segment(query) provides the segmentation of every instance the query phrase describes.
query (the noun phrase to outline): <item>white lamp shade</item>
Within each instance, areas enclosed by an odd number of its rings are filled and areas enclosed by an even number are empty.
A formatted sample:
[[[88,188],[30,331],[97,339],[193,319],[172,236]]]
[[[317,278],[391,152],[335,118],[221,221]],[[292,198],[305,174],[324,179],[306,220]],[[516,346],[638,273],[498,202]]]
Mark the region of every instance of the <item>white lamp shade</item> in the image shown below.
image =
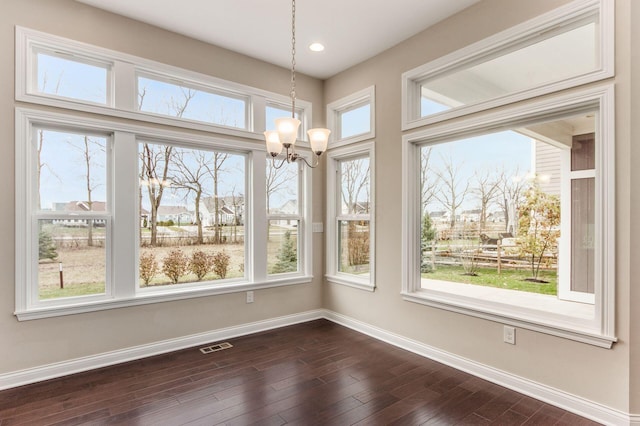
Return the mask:
[[[288,117],[286,118],[281,118],[275,119],[276,128],[279,138],[279,140],[284,146],[293,145],[295,144],[298,133],[298,129],[301,123],[299,119]]]
[[[282,152],[283,146],[280,141],[279,136],[277,131],[265,131],[264,134],[266,142],[266,147],[268,152],[274,157],[278,155]]]
[[[309,137],[309,141],[311,146],[311,150],[318,155],[326,151],[327,148],[329,135],[332,132],[328,129],[322,128],[315,128],[307,131]]]

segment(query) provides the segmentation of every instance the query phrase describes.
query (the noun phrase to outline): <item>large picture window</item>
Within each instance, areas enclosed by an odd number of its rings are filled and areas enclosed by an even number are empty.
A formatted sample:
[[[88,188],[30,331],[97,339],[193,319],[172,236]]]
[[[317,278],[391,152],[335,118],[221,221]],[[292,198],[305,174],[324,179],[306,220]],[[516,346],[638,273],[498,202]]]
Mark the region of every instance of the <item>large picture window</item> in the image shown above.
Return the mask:
[[[612,194],[610,187],[613,181],[611,87],[557,100],[563,107],[557,108],[542,102],[535,106],[515,108],[508,116],[491,115],[483,120],[436,128],[405,138],[405,205],[410,213],[405,224],[405,253],[409,268],[405,273],[405,294],[408,299],[562,335],[608,347],[614,339],[611,299],[614,284],[609,265],[613,264]]]
[[[308,283],[311,279],[311,233],[308,225],[310,184],[308,168],[301,170],[298,164],[284,166],[274,175],[268,166],[264,146],[251,141],[228,140],[141,125],[38,110],[16,109],[16,315],[23,320],[276,286]]]
[[[141,141],[139,145],[140,203],[139,209],[141,213],[139,262],[140,266],[140,287],[149,287],[190,284],[245,277],[245,197],[246,191],[245,156],[226,152]]]

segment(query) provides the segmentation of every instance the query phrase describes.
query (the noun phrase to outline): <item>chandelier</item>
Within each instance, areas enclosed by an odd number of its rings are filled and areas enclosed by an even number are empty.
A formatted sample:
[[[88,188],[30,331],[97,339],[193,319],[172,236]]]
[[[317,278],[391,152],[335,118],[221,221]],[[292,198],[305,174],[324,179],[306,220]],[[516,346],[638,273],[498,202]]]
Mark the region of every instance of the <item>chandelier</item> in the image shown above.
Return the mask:
[[[298,161],[302,161],[312,168],[316,168],[319,163],[319,157],[326,151],[327,147],[330,130],[323,128],[314,128],[307,131],[309,141],[314,158],[310,164],[303,156],[295,153],[295,145],[301,121],[295,117],[296,86],[295,65],[296,42],[295,33],[295,0],[292,0],[292,35],[291,86],[290,96],[291,100],[291,117],[284,117],[275,119],[276,131],[264,131],[267,151],[272,158],[274,168],[280,168],[283,164]],[[280,155],[284,148],[285,154],[280,164],[276,166],[276,157]]]

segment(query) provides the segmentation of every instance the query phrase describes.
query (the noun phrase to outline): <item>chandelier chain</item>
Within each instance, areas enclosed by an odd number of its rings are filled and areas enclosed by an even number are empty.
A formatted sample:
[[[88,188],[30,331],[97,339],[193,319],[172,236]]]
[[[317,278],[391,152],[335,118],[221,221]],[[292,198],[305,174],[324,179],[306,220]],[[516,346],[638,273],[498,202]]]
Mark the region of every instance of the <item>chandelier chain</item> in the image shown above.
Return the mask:
[[[296,28],[295,23],[296,7],[295,0],[292,0],[292,37],[291,41],[292,45],[291,76],[291,90],[290,94],[292,103],[292,118],[295,118],[295,111],[296,89],[296,82],[295,69],[296,63],[295,59],[296,49]]]

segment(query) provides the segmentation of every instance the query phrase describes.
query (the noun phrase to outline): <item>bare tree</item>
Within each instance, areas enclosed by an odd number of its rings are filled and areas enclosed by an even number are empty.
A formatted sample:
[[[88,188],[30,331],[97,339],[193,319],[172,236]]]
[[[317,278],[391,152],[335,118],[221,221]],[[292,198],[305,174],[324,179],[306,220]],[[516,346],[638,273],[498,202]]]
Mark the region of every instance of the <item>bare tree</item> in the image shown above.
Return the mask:
[[[92,157],[90,147],[90,139],[85,135],[83,139],[84,145],[84,151],[83,153],[86,173],[85,174],[86,180],[87,200],[87,204],[89,211],[93,211],[93,203],[92,194],[94,187],[91,180],[91,163]],[[93,220],[88,220],[88,228],[87,245],[92,248],[93,245]]]
[[[440,186],[438,191],[434,194],[434,198],[439,201],[442,206],[450,213],[450,228],[453,229],[456,223],[456,215],[457,211],[462,205],[469,191],[470,182],[467,179],[464,183],[460,174],[462,169],[463,163],[461,162],[454,166],[452,157],[446,158],[441,155],[442,167],[434,172],[439,180]]]
[[[38,132],[37,153],[37,174],[36,178],[38,183],[38,188],[40,188],[41,182],[41,173],[43,168],[47,166],[46,164],[42,162],[42,152],[44,144],[44,130],[39,128]],[[46,71],[45,71],[43,76],[42,89],[43,93],[46,89],[48,81],[48,75]],[[60,73],[53,93],[56,94],[58,93],[62,78],[63,74],[64,73]],[[38,196],[38,209],[41,209],[41,198],[42,197]],[[48,170],[53,173],[51,169]]]
[[[488,208],[490,204],[499,196],[500,186],[502,179],[502,175],[498,176],[486,169],[482,170],[476,170],[474,174],[474,186],[472,190],[473,194],[476,196],[480,203],[480,225],[481,229],[485,229],[486,225]]]
[[[88,136],[84,134],[82,144],[79,146],[69,141],[69,146],[74,149],[80,151],[81,160],[83,164],[84,170],[83,177],[86,190],[86,199],[82,200],[78,200],[78,206],[84,208],[88,211],[93,211],[93,191],[102,184],[96,183],[92,176],[92,167],[96,165],[94,157],[94,153],[97,151],[104,151],[104,147],[98,142],[92,139]],[[88,225],[87,244],[89,247],[93,246],[93,229],[94,221],[90,219],[86,221]]]
[[[141,180],[147,187],[148,197],[150,205],[150,215],[149,222],[151,230],[151,234],[150,245],[155,246],[157,243],[157,213],[161,203],[165,187],[168,183],[168,174],[174,148],[170,145],[156,145],[148,143],[143,143],[141,155]],[[167,107],[170,112],[177,117],[182,117],[190,102],[195,97],[196,92],[190,89],[181,89],[183,97],[180,101],[172,97],[168,103]],[[141,108],[146,94],[146,87],[139,94],[139,108]]]
[[[368,159],[356,159],[341,162],[342,186],[342,197],[343,203],[347,206],[347,210],[349,214],[357,213],[357,204],[360,199],[360,195],[363,190],[368,191],[369,184],[370,166]],[[365,204],[362,205],[367,213],[370,207],[368,197]]]
[[[296,178],[294,171],[289,167],[286,166],[279,169],[277,169],[268,161],[266,171],[266,190],[267,194],[266,205],[267,212],[271,212],[271,208],[270,204],[272,195],[273,195],[283,189],[289,194],[293,195],[289,184],[291,180]],[[297,168],[297,163],[295,165]]]
[[[428,207],[431,202],[435,197],[435,195],[439,190],[439,179],[434,178],[434,170],[431,168],[430,163],[432,148],[430,147],[421,147],[421,174],[420,178],[421,190],[421,205],[423,214],[429,214]]]
[[[213,190],[214,212],[214,243],[219,245],[222,241],[221,234],[221,218],[220,211],[222,207],[220,203],[219,190],[220,176],[224,171],[222,167],[225,161],[229,158],[229,154],[214,151],[212,161],[206,165],[209,174],[213,180]]]
[[[500,206],[503,209],[505,221],[505,231],[516,235],[518,230],[518,224],[517,211],[522,200],[524,191],[527,186],[527,181],[520,173],[518,167],[512,172],[508,172],[504,170],[500,173],[501,178],[498,191],[498,198]]]
[[[242,193],[238,194],[234,185],[232,189],[230,197],[231,199],[231,204],[233,208],[233,212],[234,218],[232,226],[232,239],[233,243],[237,243],[237,226],[241,224],[241,207],[244,203],[244,197]]]
[[[186,189],[185,198],[192,192],[195,196],[195,223],[197,227],[197,244],[203,244],[204,240],[203,237],[202,220],[200,212],[200,202],[205,192],[205,185],[210,177],[207,163],[211,160],[204,151],[192,150],[176,149],[172,158],[171,169],[172,179],[171,177],[172,186],[179,188]]]
[[[165,187],[168,186],[168,173],[174,147],[170,145],[161,146],[144,143],[142,147],[141,158],[141,180],[147,187],[148,198],[150,205],[150,212],[149,225],[151,230],[150,245],[153,246],[157,245],[157,223],[158,209],[161,203]]]

